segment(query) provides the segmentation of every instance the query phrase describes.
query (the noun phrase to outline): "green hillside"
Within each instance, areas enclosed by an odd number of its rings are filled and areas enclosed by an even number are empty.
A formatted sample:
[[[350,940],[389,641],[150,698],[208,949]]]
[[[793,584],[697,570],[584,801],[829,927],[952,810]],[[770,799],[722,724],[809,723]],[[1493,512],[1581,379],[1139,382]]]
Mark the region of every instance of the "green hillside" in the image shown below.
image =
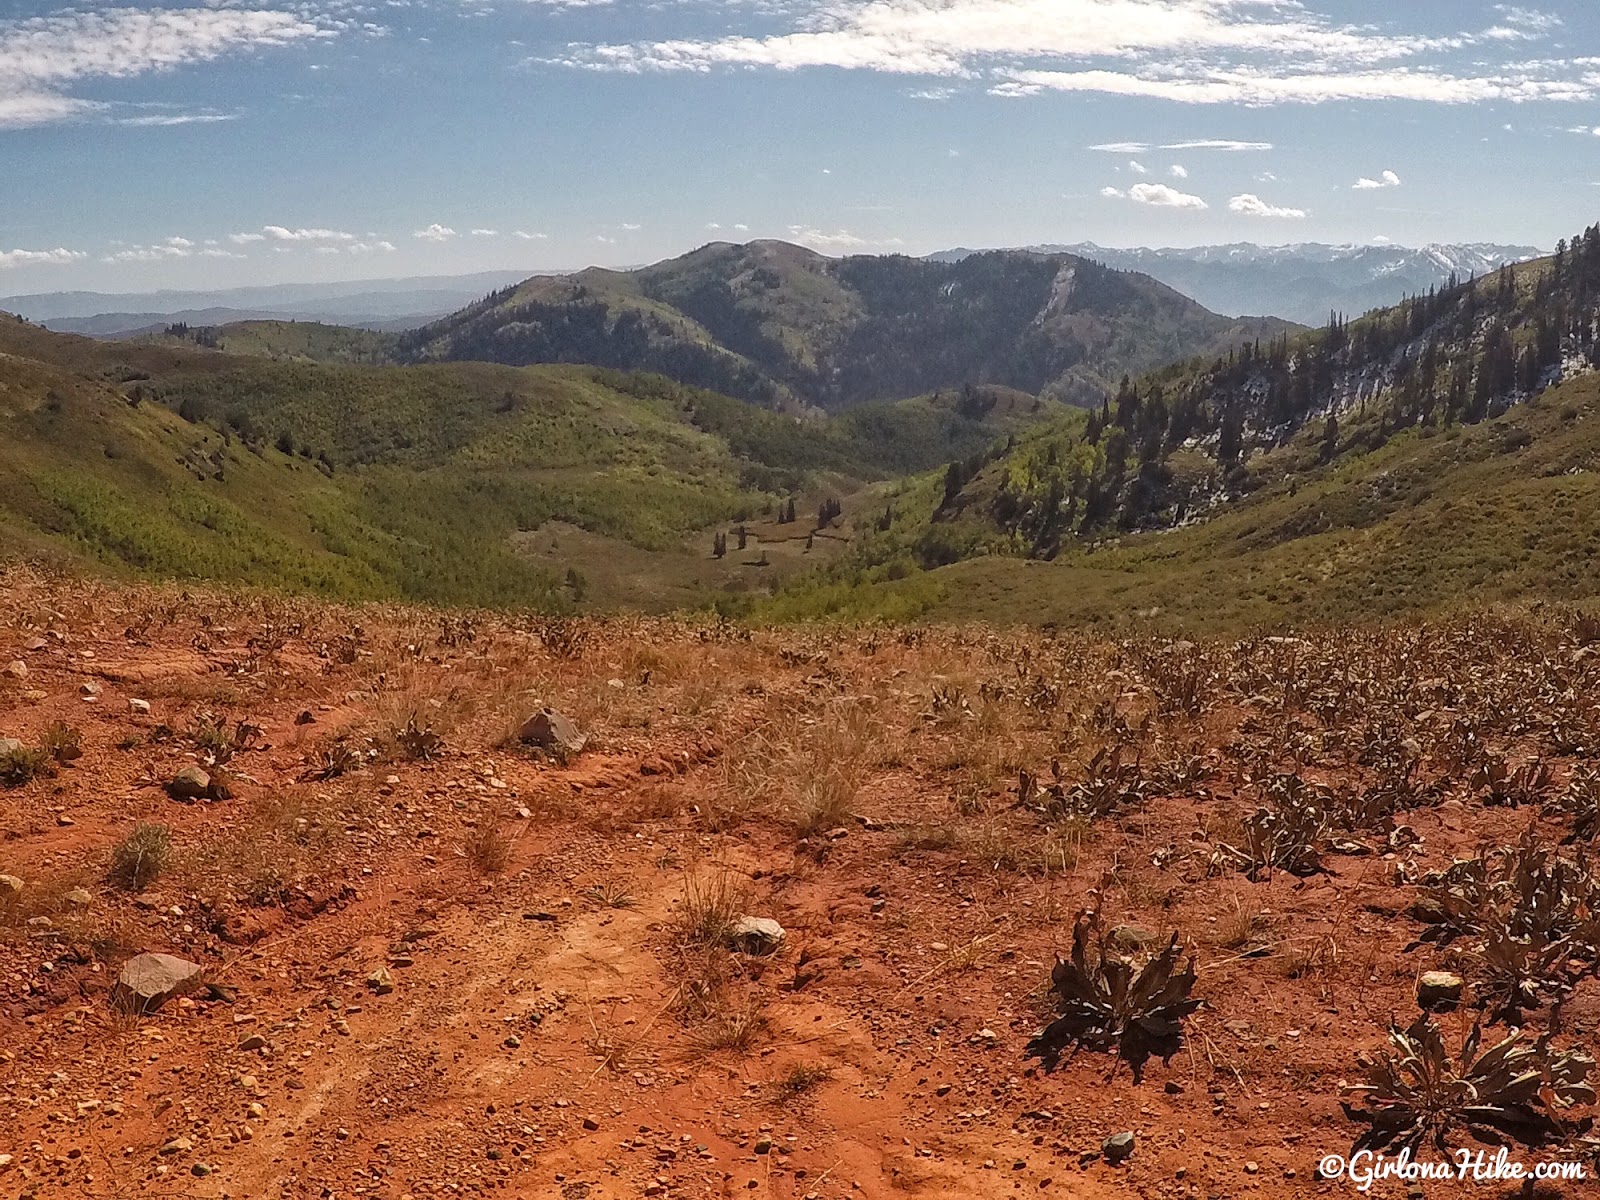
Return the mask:
[[[923,610],[1024,620],[1217,630],[1396,614],[1497,599],[1592,597],[1600,590],[1597,402],[1600,398],[1600,230],[1591,230],[1555,258],[1511,268],[1325,330],[1155,372],[1121,387],[1117,398],[1095,413],[1065,415],[899,487],[892,529],[861,538],[846,561],[793,587],[769,607],[782,615],[871,610],[878,597],[898,609],[914,594]]]
[[[395,353],[404,361],[574,362],[658,372],[682,382],[771,407],[840,409],[875,400],[894,400],[975,384],[993,384],[1076,403],[1097,402],[1123,376],[1295,328],[1279,320],[1241,321],[1219,316],[1143,275],[1113,271],[1072,255],[993,251],[946,264],[901,256],[831,259],[788,243],[764,241],[741,245],[717,243],[638,271],[589,270],[572,276],[533,278],[431,325],[398,336]]]
[[[799,523],[782,529],[783,541],[799,536],[807,557],[766,563],[710,558],[713,531],[775,514],[789,502],[810,515],[823,498],[976,450],[1057,411],[1032,397],[986,389],[861,408],[844,421],[802,420],[649,376],[575,367],[514,368],[476,363],[380,368],[223,352],[174,338],[123,344],[60,335],[9,319],[0,324],[0,403],[9,435],[0,446],[0,554],[50,557],[99,569],[225,580],[344,596],[395,596],[442,602],[554,608],[597,602],[645,607],[702,603],[708,595],[765,586],[843,548],[848,522],[813,547]],[[584,581],[622,554],[633,554],[637,569],[603,595]],[[548,525],[580,531],[563,549],[527,537]]]

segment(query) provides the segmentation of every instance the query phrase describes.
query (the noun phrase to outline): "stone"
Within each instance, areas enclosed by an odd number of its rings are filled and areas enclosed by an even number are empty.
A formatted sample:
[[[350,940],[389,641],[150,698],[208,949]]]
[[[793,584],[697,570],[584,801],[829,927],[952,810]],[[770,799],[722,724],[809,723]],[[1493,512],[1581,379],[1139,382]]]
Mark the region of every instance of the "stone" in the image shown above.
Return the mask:
[[[80,684],[78,691],[81,698],[88,699],[96,699],[102,694],[102,687],[97,681],[89,680]]]
[[[111,996],[113,1004],[125,1011],[142,1014],[154,1011],[168,1000],[193,990],[200,985],[204,971],[202,966],[180,957],[163,953],[144,953],[127,960],[113,986]]]
[[[78,907],[85,907],[90,905],[94,900],[89,890],[77,886],[66,893],[64,899],[69,903]]]
[[[600,1128],[598,1120],[592,1116],[585,1116],[581,1123],[584,1130],[592,1132],[596,1131]]]
[[[0,670],[0,674],[8,678],[19,681],[26,680],[29,675],[29,667],[21,660],[13,660]]]
[[[22,752],[25,748],[24,743],[17,739],[6,737],[0,737],[0,757],[5,757]]]
[[[1429,971],[1422,974],[1418,981],[1416,992],[1418,1005],[1424,1010],[1453,1009],[1461,1002],[1465,982],[1461,976],[1445,971]]]
[[[147,700],[134,698],[128,700],[128,706],[131,713],[137,715],[149,715],[151,711],[151,705]]]
[[[165,1155],[187,1153],[193,1149],[193,1141],[185,1136],[180,1136],[161,1146],[159,1153]]]
[[[20,899],[25,886],[22,879],[8,874],[0,874],[0,906],[13,904]]]
[[[1135,1148],[1135,1135],[1130,1130],[1110,1135],[1103,1143],[1101,1151],[1107,1161],[1114,1164],[1123,1162],[1132,1156]]]
[[[266,1044],[266,1039],[259,1033],[253,1033],[244,1038],[239,1044],[239,1050],[248,1052],[262,1049]]]
[[[753,1152],[758,1155],[763,1155],[767,1154],[771,1151],[773,1144],[772,1139],[768,1136],[764,1135],[756,1140],[753,1147]]]
[[[167,786],[166,790],[172,799],[187,802],[202,800],[225,800],[231,798],[231,790],[219,779],[197,766],[190,766],[182,769]]]
[[[587,738],[571,720],[552,709],[545,707],[525,720],[517,732],[520,741],[567,754],[580,753],[587,743]]]
[[[743,916],[733,923],[728,932],[729,941],[738,949],[748,954],[761,956],[774,953],[781,945],[785,937],[785,929],[774,919],[761,917]]]
[[[1122,949],[1131,951],[1142,950],[1156,944],[1160,939],[1159,934],[1146,928],[1130,924],[1120,924],[1111,928],[1108,935],[1110,941]]]
[[[392,977],[387,967],[380,966],[369,974],[366,981],[369,988],[377,995],[386,995],[394,992],[394,985]]]

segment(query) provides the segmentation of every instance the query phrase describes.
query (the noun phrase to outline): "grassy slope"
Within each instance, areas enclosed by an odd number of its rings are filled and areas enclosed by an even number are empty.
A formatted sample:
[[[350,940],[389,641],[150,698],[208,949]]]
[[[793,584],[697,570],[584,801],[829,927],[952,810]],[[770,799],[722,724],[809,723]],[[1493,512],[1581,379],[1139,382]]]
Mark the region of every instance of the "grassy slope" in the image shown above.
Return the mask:
[[[792,494],[804,513],[828,493],[851,494],[862,482],[966,452],[1050,410],[1026,397],[999,394],[990,416],[974,421],[954,411],[954,396],[871,408],[845,422],[807,422],[647,377],[572,367],[513,368],[473,363],[403,368],[313,363],[202,350],[176,341],[108,344],[5,321],[0,335],[0,399],[11,435],[0,448],[0,551],[157,575],[214,578],[343,596],[402,596],[441,602],[557,606],[579,598],[561,583],[570,568],[598,581],[589,601],[650,607],[697,602],[704,594],[766,585],[840,549],[828,538],[811,553],[789,545],[800,525],[769,531],[770,570],[739,558],[711,562],[709,529],[758,517]],[[550,523],[575,527],[583,536],[540,540],[531,533]]]
[[[1161,534],[1142,534],[1050,562],[986,556],[935,571],[919,587],[937,586],[940,616],[1209,632],[1258,628],[1283,622],[1318,623],[1441,610],[1457,604],[1544,597],[1572,601],[1600,591],[1600,380],[1588,375],[1491,421],[1425,437],[1414,432],[1395,438],[1379,451],[1349,458],[1315,479],[1292,486],[1282,479],[1203,525]]]

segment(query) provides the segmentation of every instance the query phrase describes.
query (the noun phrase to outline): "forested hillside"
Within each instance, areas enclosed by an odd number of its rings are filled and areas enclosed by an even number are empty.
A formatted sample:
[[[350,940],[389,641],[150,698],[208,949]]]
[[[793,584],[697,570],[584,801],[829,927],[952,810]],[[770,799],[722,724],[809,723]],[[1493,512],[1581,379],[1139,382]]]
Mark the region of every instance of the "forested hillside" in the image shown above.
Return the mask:
[[[1600,228],[1592,228],[1552,257],[1504,269],[1484,279],[1458,281],[1357,320],[1333,319],[1319,332],[1254,341],[1233,352],[1123,380],[1114,394],[1084,420],[1061,422],[1035,433],[992,462],[979,458],[949,464],[935,522],[975,519],[1033,555],[1052,557],[1069,541],[1187,523],[1274,480],[1304,477],[1352,455],[1373,451],[1406,430],[1428,437],[1456,426],[1475,424],[1593,367],[1600,356],[1595,335],[1600,311]]]
[[[407,362],[479,360],[514,364],[572,362],[645,370],[770,407],[816,407],[835,410],[874,400],[895,400],[970,384],[994,384],[1073,403],[1096,403],[1124,372],[1137,373],[1199,353],[1220,350],[1290,328],[1282,321],[1239,321],[1218,316],[1146,276],[1116,271],[1071,255],[992,252],[945,264],[898,256],[831,259],[783,242],[757,242],[747,245],[713,244],[679,258],[634,272],[591,270],[573,276],[535,278],[398,339],[396,355]]]

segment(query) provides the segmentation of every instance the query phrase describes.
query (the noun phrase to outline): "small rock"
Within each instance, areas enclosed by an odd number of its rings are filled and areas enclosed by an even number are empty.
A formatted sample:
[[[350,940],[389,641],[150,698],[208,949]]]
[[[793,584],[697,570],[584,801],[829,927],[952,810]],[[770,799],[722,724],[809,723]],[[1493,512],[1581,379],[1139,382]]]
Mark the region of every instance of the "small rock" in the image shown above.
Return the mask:
[[[586,1131],[595,1132],[600,1128],[598,1120],[592,1116],[585,1116],[582,1121],[582,1128]]]
[[[56,825],[63,827],[70,827],[75,824],[74,820],[69,816],[63,813],[58,815]]]
[[[785,929],[774,919],[761,917],[743,916],[731,926],[728,937],[734,946],[745,953],[758,956],[772,954],[780,947],[785,937]]]
[[[1463,994],[1464,980],[1459,975],[1444,971],[1430,971],[1422,974],[1418,981],[1416,993],[1418,1005],[1424,1010],[1453,1009],[1459,1005]]]
[[[149,715],[151,711],[151,705],[147,700],[134,698],[128,701],[128,705],[130,712],[136,715]]]
[[[88,700],[98,699],[102,692],[102,687],[98,682],[91,680],[80,684],[78,691],[81,698]]]
[[[232,794],[230,789],[220,780],[197,766],[190,766],[182,769],[167,786],[166,790],[172,799],[188,802],[199,800],[218,801],[230,799]]]
[[[517,732],[520,741],[569,754],[579,754],[587,742],[587,738],[571,720],[552,709],[546,707],[525,720]]]
[[[1245,1174],[1254,1175],[1259,1172],[1259,1165],[1254,1161],[1247,1161],[1244,1165]]]
[[[210,1165],[202,1162],[198,1162],[192,1165],[191,1171],[194,1176],[203,1177],[212,1173],[213,1169]]]
[[[13,660],[0,670],[0,674],[8,678],[20,681],[28,679],[29,669],[22,660]]]
[[[1161,939],[1157,933],[1146,928],[1130,924],[1119,924],[1111,929],[1108,935],[1110,941],[1125,950],[1140,950],[1155,944]]]
[[[1115,1164],[1123,1162],[1132,1156],[1135,1148],[1135,1134],[1130,1131],[1124,1131],[1107,1137],[1101,1146],[1102,1154],[1108,1162]]]
[[[4,1171],[10,1167],[14,1161],[14,1157],[10,1154],[0,1154],[0,1171]]]
[[[8,874],[0,874],[0,906],[5,906],[14,903],[20,898],[25,886],[22,879]]]
[[[183,1135],[172,1140],[160,1147],[159,1153],[165,1155],[187,1153],[193,1149],[193,1141]]]
[[[521,1039],[515,1034],[511,1034],[504,1039],[503,1044],[507,1049],[516,1049],[520,1047],[521,1043]]]
[[[65,894],[64,899],[69,903],[78,907],[85,907],[90,905],[93,900],[92,894],[80,886],[72,889]]]
[[[25,748],[24,743],[17,739],[6,737],[0,737],[0,758],[21,753]]]
[[[771,1138],[767,1136],[762,1136],[755,1141],[753,1148],[754,1153],[758,1155],[763,1155],[767,1154],[771,1151],[773,1143]]]
[[[316,720],[315,716],[308,710],[304,710],[299,713],[295,719],[294,724],[300,726],[315,724]]]
[[[248,1052],[262,1049],[266,1044],[266,1039],[259,1033],[253,1033],[242,1040],[239,1044],[239,1050]]]
[[[387,967],[379,966],[369,974],[366,981],[369,988],[377,995],[386,995],[394,992],[394,985],[392,977]]]
[[[200,965],[170,954],[145,952],[130,959],[123,967],[112,989],[111,997],[113,1004],[125,1011],[136,1013],[148,1013],[158,1008],[168,1000],[186,993],[199,986],[204,970]]]

